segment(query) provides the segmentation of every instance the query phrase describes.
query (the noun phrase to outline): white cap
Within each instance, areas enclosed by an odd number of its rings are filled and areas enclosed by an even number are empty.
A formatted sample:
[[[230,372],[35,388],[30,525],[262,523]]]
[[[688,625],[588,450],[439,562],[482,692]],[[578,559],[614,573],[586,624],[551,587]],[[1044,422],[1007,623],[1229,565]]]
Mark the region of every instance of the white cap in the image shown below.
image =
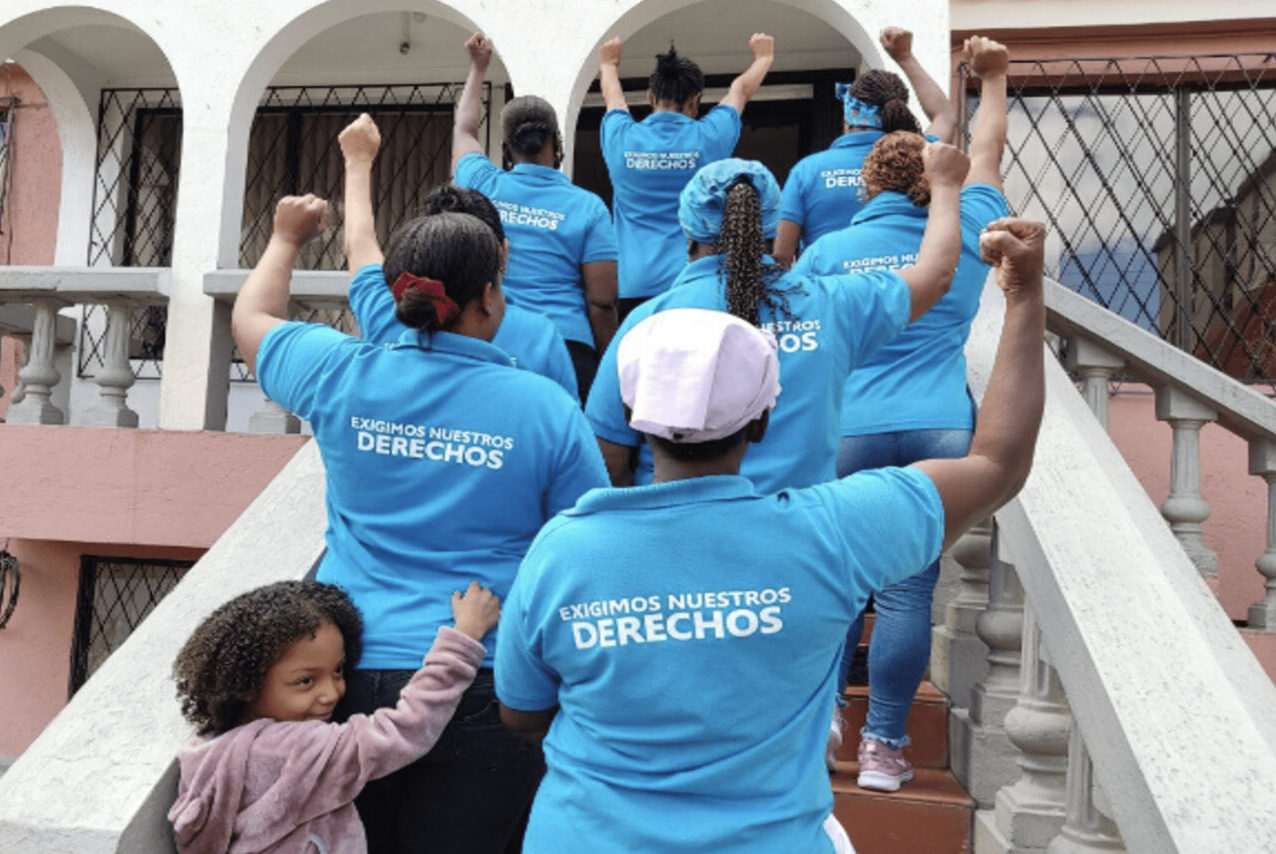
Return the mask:
[[[632,411],[630,425],[634,430],[682,443],[703,442],[730,436],[773,406],[780,392],[776,337],[726,312],[692,308],[678,308],[656,313],[636,325],[619,343],[617,359],[621,398]]]

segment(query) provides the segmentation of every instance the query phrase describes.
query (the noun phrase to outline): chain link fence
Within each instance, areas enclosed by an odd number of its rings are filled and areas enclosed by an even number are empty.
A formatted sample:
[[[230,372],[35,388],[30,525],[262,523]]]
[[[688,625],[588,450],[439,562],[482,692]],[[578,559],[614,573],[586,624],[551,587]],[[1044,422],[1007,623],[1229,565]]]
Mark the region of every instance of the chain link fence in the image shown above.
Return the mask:
[[[1276,54],[1236,54],[1011,61],[1008,98],[1009,128],[1004,169],[1007,200],[1017,213],[1045,221],[1051,227],[1046,259],[1050,276],[1237,379],[1276,388],[1276,94]],[[966,130],[978,104],[977,84],[962,65],[959,110]]]
[[[250,129],[240,245],[240,267],[254,267],[270,236],[275,202],[284,195],[312,192],[335,201],[342,196],[343,162],[336,139],[341,129],[363,111],[371,114],[381,130],[382,148],[372,174],[378,236],[384,245],[393,231],[417,214],[427,192],[450,177],[453,106],[463,87],[453,82],[401,85],[301,86],[267,88]],[[92,229],[88,263],[121,266],[165,266],[170,264],[182,127],[177,89],[115,89],[102,91]],[[136,376],[153,378],[161,376],[166,308],[140,306],[134,313],[130,355]],[[345,268],[340,201],[333,203],[333,228],[303,249],[298,265],[302,269],[333,270]],[[100,366],[106,314],[100,306],[84,307],[78,374],[89,378]],[[347,310],[327,310],[299,313],[298,319],[328,323],[349,332],[356,328]],[[486,83],[482,93],[484,129],[490,134],[491,85]],[[231,380],[247,380],[242,363],[235,359]]]

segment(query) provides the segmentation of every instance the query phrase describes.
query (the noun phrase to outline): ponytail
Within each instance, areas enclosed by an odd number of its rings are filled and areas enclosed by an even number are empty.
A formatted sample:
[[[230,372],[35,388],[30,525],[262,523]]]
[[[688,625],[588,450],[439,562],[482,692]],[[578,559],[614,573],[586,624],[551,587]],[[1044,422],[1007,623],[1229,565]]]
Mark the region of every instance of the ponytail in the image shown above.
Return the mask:
[[[395,297],[397,320],[424,333],[449,328],[469,303],[480,296],[488,283],[499,285],[499,270],[502,252],[500,244],[492,228],[471,214],[445,212],[416,218],[405,225],[391,238],[385,254],[384,271],[387,283]]]
[[[845,94],[876,110],[876,127],[887,133],[900,130],[918,133],[922,130],[908,107],[909,92],[903,80],[891,72],[875,69],[866,73],[845,89]],[[848,112],[848,124],[858,124],[851,120]]]
[[[727,311],[754,326],[760,325],[760,307],[765,305],[776,315],[791,317],[786,290],[774,289],[769,285],[782,271],[778,265],[763,261],[768,249],[763,235],[761,207],[757,191],[746,175],[742,175],[728,188],[723,209],[719,248],[726,277]]]

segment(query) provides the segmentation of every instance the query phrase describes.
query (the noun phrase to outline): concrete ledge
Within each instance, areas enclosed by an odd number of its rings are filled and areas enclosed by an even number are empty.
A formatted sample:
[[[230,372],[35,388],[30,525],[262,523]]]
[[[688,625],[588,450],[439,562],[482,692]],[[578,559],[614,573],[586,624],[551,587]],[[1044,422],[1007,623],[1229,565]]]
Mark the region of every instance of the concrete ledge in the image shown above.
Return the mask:
[[[351,274],[345,271],[317,271],[295,270],[292,275],[290,289],[291,300],[297,304],[311,309],[326,308],[342,308],[346,305]],[[246,269],[223,269],[204,274],[204,293],[220,302],[233,303],[243,283],[251,271]]]
[[[1048,281],[1046,287],[1047,325],[1052,332],[1063,335],[1075,334],[1097,342],[1106,350],[1124,359],[1131,371],[1140,379],[1154,386],[1164,384],[1182,387],[1193,397],[1217,411],[1220,424],[1247,439],[1276,439],[1276,403],[1242,383],[1211,367],[1195,357],[1165,342],[1125,319],[1054,281]]]
[[[180,715],[170,674],[177,651],[199,621],[226,599],[264,583],[304,577],[324,551],[324,474],[316,446],[309,442],[119,649],[106,662],[0,780],[0,851],[28,854],[104,854],[121,851],[161,854],[175,850],[165,815],[176,794],[175,753],[192,732]]]
[[[57,298],[68,303],[89,302],[114,298],[127,298],[160,302],[166,300],[170,288],[171,272],[170,268],[9,266],[0,268],[0,301],[14,301],[39,298]]]
[[[1049,356],[1046,360],[1047,403],[1033,472],[1019,497],[996,514],[1008,560],[1014,563],[1093,760],[1097,780],[1112,797],[1113,814],[1130,852],[1199,852],[1224,848],[1230,852],[1276,852],[1276,690],[1061,367]],[[989,285],[967,349],[971,390],[981,399],[990,372],[1004,308],[1001,293]],[[1254,421],[1269,403],[1256,395]],[[1084,334],[1107,337],[1105,330],[1089,327]],[[1121,320],[1105,312],[1108,326]]]

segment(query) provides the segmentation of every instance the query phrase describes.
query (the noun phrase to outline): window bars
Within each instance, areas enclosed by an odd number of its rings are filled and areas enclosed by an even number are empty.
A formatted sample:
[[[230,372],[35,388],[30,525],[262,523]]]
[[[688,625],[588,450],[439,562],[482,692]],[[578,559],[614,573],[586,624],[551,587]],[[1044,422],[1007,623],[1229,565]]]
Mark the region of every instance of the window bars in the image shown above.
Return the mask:
[[[417,213],[427,192],[450,176],[452,113],[462,85],[451,82],[401,85],[293,86],[267,88],[250,130],[240,248],[240,266],[253,267],[269,239],[275,202],[283,195],[311,192],[339,200],[344,167],[336,139],[338,132],[362,111],[376,118],[383,140],[373,177],[378,236],[384,245],[393,231]],[[176,89],[104,90],[99,115],[99,146],[89,263],[134,266],[163,266],[169,264],[177,187],[182,118]],[[135,310],[131,358],[138,377],[158,377],[161,371],[166,311],[163,306]],[[345,267],[339,205],[334,205],[334,229],[303,248],[299,268],[326,270]],[[89,376],[100,366],[105,314],[99,307],[86,307],[80,352],[80,376]],[[353,320],[343,311],[309,311],[298,317],[353,331]],[[491,86],[486,83],[482,94],[484,123],[490,107]],[[232,379],[248,379],[238,360],[232,370]]]
[[[6,202],[11,184],[11,173],[9,167],[13,142],[14,120],[17,112],[18,100],[12,96],[0,96],[0,238],[4,246],[4,263],[9,263],[10,254],[8,250],[12,240],[11,222],[5,217]]]
[[[1245,54],[1011,61],[1007,153],[1004,163],[1006,195],[1013,210],[1048,223],[1047,271],[1058,280],[1237,379],[1276,385],[1276,77],[1276,54]],[[967,68],[962,66],[961,117],[968,133],[976,92]]]
[[[86,555],[81,558],[80,577],[72,654],[69,694],[73,695],[112,652],[116,650],[151,611],[178,583],[193,563],[188,561],[158,560],[100,557]]]

